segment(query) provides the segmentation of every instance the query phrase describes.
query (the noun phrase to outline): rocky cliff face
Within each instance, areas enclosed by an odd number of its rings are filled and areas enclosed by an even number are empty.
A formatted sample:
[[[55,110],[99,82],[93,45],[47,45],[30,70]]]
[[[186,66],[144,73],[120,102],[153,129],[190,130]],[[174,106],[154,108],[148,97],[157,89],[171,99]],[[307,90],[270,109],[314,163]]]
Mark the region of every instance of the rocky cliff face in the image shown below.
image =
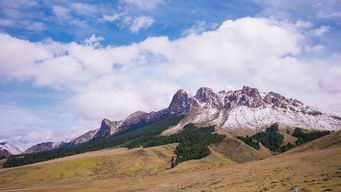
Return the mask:
[[[107,119],[103,119],[101,123],[101,125],[99,129],[95,135],[94,134],[94,138],[105,137],[105,136],[109,136],[117,132],[118,130],[118,126],[123,122],[121,121],[112,121]]]

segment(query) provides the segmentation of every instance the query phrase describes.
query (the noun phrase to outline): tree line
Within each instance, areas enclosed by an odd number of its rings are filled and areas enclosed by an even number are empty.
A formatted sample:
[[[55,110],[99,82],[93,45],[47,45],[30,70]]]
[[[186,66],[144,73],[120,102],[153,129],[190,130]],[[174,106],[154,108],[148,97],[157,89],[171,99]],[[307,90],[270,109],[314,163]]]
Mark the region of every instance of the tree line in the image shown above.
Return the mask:
[[[131,148],[141,146],[155,136],[161,134],[165,130],[171,126],[178,124],[185,116],[184,114],[175,116],[165,117],[161,119],[150,123],[146,123],[142,122],[138,124],[134,125],[130,127],[124,131],[104,138],[97,138],[84,143],[72,146],[62,147],[57,149],[46,151],[39,152],[35,153],[14,155],[9,157],[3,164],[4,167],[12,167],[35,163],[40,162],[72,155],[114,147],[126,147]]]
[[[284,142],[284,136],[278,132],[278,124],[275,123],[268,127],[265,132],[259,132],[252,136],[238,136],[237,138],[245,143],[250,146],[258,150],[260,149],[259,143],[263,144],[266,147],[271,151],[275,153],[281,153],[291,149],[297,146],[319,138],[326,135],[330,134],[330,131],[321,131],[305,132],[301,129],[299,128],[295,128],[294,133],[291,135],[297,138],[295,144],[289,143],[285,145]]]
[[[142,123],[132,126],[128,129],[117,134],[103,138],[97,138],[85,143],[72,146],[64,147],[48,151],[28,154],[17,155],[9,157],[3,165],[5,167],[12,167],[25,165],[67,156],[114,147],[125,147],[129,148],[144,147],[149,147],[175,143],[179,143],[175,150],[175,156],[171,163],[172,167],[181,162],[192,159],[198,159],[206,156],[211,153],[208,148],[208,145],[222,141],[225,136],[214,133],[214,127],[197,128],[192,124],[186,125],[182,132],[168,136],[160,136],[161,133],[168,128],[177,124],[186,116],[184,115],[174,116],[166,117],[151,123]]]

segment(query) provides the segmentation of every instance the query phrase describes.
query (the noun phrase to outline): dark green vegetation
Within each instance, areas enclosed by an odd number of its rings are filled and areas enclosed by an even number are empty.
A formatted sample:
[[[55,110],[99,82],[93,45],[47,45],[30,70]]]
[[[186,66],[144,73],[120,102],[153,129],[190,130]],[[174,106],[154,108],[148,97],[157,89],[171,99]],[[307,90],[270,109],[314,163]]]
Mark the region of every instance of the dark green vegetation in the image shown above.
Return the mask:
[[[151,123],[141,123],[137,125],[132,126],[127,130],[111,136],[104,138],[100,138],[92,140],[86,143],[81,144],[69,147],[65,147],[57,149],[35,153],[22,155],[18,155],[9,157],[3,165],[5,167],[13,167],[45,161],[62,157],[69,156],[86,152],[99,150],[112,147],[126,147],[130,148],[137,147],[143,145],[147,142],[151,141],[161,133],[165,130],[171,126],[178,124],[186,115],[178,115],[174,116],[166,117]]]
[[[214,126],[207,127],[203,128],[198,128],[193,125],[194,124],[190,124],[185,126],[183,131],[177,134],[168,137],[178,141],[179,145],[176,148],[175,153],[176,157],[172,158],[171,167],[173,167],[181,162],[193,159],[200,159],[210,154],[210,151],[208,147],[211,144],[216,144],[222,142],[226,135],[220,135],[216,133],[212,134],[214,131]]]
[[[326,135],[330,134],[330,132],[328,131],[316,131],[307,133],[303,132],[301,128],[296,128],[292,136],[296,137],[297,139],[295,145],[291,143],[284,145],[284,137],[278,131],[278,124],[274,124],[267,128],[265,132],[261,132],[249,137],[249,136],[244,137],[240,136],[236,137],[240,140],[252,147],[258,150],[260,149],[259,143],[263,143],[262,144],[273,152],[284,152],[297,146],[308,142],[319,138]]]
[[[278,124],[274,124],[267,128],[265,132],[260,132],[250,137],[246,136],[247,137],[238,136],[237,138],[241,140],[252,147],[259,150],[260,148],[259,143],[261,143],[266,147],[272,151],[275,152],[280,152],[281,145],[284,143],[284,136],[279,133],[278,132]]]
[[[22,155],[12,156],[4,163],[3,167],[12,167],[24,165],[53,159],[87,152],[99,150],[112,147],[121,147],[134,148],[142,146],[145,147],[149,147],[175,143],[179,143],[179,144],[175,151],[176,156],[172,163],[172,167],[181,162],[192,159],[199,159],[210,154],[208,147],[211,144],[221,141],[224,137],[223,135],[213,134],[215,127],[197,128],[191,124],[185,126],[183,131],[177,134],[166,136],[159,136],[162,132],[171,126],[178,124],[186,115],[180,115],[178,116],[167,117],[152,123],[142,123],[130,128],[130,129],[108,137],[95,139],[85,143],[69,147],[66,147],[53,150],[36,153]]]
[[[294,137],[297,137],[296,143],[294,144],[298,145],[296,146],[301,145],[310,141],[312,141],[326,135],[330,134],[330,131],[317,131],[306,133],[303,132],[302,129],[298,128],[296,128],[293,134]]]
[[[175,153],[176,156],[172,158],[171,163],[171,167],[173,167],[181,162],[193,159],[199,159],[204,157],[210,154],[209,145],[221,142],[225,136],[214,133],[214,126],[199,128],[195,127],[193,124],[189,124],[184,127],[184,130],[179,133],[168,136],[160,136],[159,134],[155,134],[147,137],[144,132],[143,136],[128,143],[125,145],[129,148],[132,148],[140,146],[146,147],[150,147],[157,146],[174,143],[180,143],[176,148]]]
[[[260,149],[259,142],[253,139],[255,138],[247,136],[246,137],[240,136],[237,137],[237,138],[245,143],[250,146],[258,150]]]

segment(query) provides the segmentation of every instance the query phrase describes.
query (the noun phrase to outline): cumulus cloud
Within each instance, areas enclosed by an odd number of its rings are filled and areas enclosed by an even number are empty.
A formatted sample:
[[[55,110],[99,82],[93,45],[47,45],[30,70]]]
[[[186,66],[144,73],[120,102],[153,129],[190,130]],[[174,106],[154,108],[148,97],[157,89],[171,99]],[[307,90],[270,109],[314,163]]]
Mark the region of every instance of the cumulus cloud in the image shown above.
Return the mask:
[[[0,68],[1,74],[8,77],[23,80],[29,79],[34,81],[39,85],[71,90],[73,94],[65,102],[73,107],[74,113],[81,119],[92,121],[104,118],[120,119],[137,110],[151,111],[167,107],[173,93],[179,88],[193,91],[201,86],[209,86],[217,90],[241,86],[245,84],[257,87],[265,91],[278,91],[285,95],[295,97],[315,103],[306,98],[311,98],[312,93],[318,95],[318,99],[329,98],[329,90],[336,91],[332,84],[338,77],[333,68],[328,65],[309,60],[302,59],[302,54],[306,54],[306,33],[314,28],[305,24],[290,23],[261,18],[243,18],[236,20],[227,20],[214,30],[188,35],[178,39],[171,40],[166,37],[151,37],[141,42],[123,46],[100,46],[99,42],[101,38],[94,35],[80,44],[76,43],[59,43],[51,40],[42,42],[31,42],[15,38],[5,34],[0,35]],[[320,107],[325,107],[341,99],[337,96],[320,102]],[[324,76],[331,76],[331,80],[321,78],[320,70],[326,71]]]

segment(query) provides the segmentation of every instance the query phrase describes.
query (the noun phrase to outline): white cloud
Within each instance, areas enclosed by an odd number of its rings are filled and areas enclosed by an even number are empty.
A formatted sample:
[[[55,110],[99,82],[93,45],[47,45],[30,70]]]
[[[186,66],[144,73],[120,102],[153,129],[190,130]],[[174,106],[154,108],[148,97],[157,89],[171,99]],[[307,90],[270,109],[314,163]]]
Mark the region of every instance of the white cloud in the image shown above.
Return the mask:
[[[208,30],[212,30],[219,26],[219,25],[215,23],[211,24],[209,24],[204,21],[200,21],[198,22],[190,28],[183,31],[182,35],[185,36],[192,34],[199,34],[204,32]]]
[[[72,43],[60,43],[49,40],[42,42],[31,42],[15,38],[5,34],[0,34],[0,74],[8,77],[22,80],[32,79],[39,85],[51,86],[60,89],[66,89],[74,93],[64,102],[73,107],[73,114],[82,120],[95,121],[103,118],[120,119],[137,110],[151,111],[167,107],[173,93],[180,87],[193,92],[200,86],[212,87],[216,90],[234,87],[238,88],[245,84],[257,87],[265,91],[277,91],[287,96],[301,99],[309,104],[316,104],[320,107],[328,108],[331,104],[336,103],[341,99],[336,82],[339,78],[337,59],[322,62],[315,58],[314,53],[302,58],[302,54],[309,54],[306,42],[309,37],[304,35],[315,28],[305,23],[291,23],[261,18],[241,18],[243,19],[225,21],[217,29],[187,36],[170,41],[167,37],[151,37],[141,42],[123,46],[99,46],[100,37],[93,35],[82,44]],[[320,71],[324,71],[323,77]]]
[[[328,12],[321,13],[318,15],[322,18],[337,18],[341,17],[341,11],[336,11],[334,12],[333,12],[329,13],[331,12],[327,13]]]
[[[309,32],[310,35],[313,36],[321,36],[326,33],[330,30],[330,27],[328,26],[321,26],[321,27],[314,29],[310,31]]]
[[[318,61],[321,62],[318,64],[322,65],[326,65],[328,64],[332,66],[325,72],[325,73],[319,81],[318,83],[319,83],[320,88],[334,95],[335,94],[341,94],[341,88],[340,84],[341,80],[341,53],[337,54],[335,54],[331,56],[326,60],[322,61]]]
[[[143,29],[146,29],[152,26],[155,22],[155,21],[152,17],[148,16],[131,16],[124,11],[123,12],[112,14],[114,15],[103,15],[101,21],[113,22],[117,24],[120,28],[128,28],[130,32],[135,33],[136,33]]]
[[[295,24],[296,28],[299,28],[308,29],[313,27],[313,24],[310,22],[298,20]]]
[[[333,20],[337,22],[340,18],[341,14],[340,9],[341,4],[339,0],[330,0],[326,1],[316,0],[302,0],[298,1],[276,0],[252,0],[255,2],[263,6],[263,10],[262,11],[261,16],[270,16],[279,19],[294,19],[301,18],[312,21],[323,20]]]
[[[66,115],[62,114],[60,115],[50,109],[31,110],[27,109],[14,105],[0,104],[0,121],[1,125],[0,130],[0,141],[5,141],[10,143],[22,150],[24,150],[31,146],[39,143],[44,142],[53,141],[51,142],[66,141],[72,139],[90,130],[98,128],[99,124],[96,120],[95,122],[74,119],[73,115]],[[72,119],[75,125],[61,127],[60,119],[63,119],[64,122]]]
[[[31,30],[29,31],[39,32],[44,30],[45,29],[45,25],[43,23],[37,22],[27,22],[26,29]]]
[[[61,6],[53,6],[52,10],[55,15],[61,18],[69,19],[71,16],[69,14],[69,9],[66,8]]]
[[[22,149],[24,149],[31,145],[35,144],[42,141],[43,138],[49,140],[53,139],[53,135],[51,130],[48,128],[51,128],[51,124],[47,123],[50,121],[43,119],[37,115],[25,109],[16,106],[6,105],[0,104],[0,121],[1,125],[0,132],[1,130],[0,140],[6,141],[19,147]]]
[[[96,13],[96,7],[93,6],[88,4],[83,3],[79,3],[79,2],[77,3],[72,3],[70,7],[77,13],[81,15],[85,15],[88,16]]]
[[[69,100],[69,103],[76,106],[81,117],[92,120],[98,120],[105,117],[116,120],[119,120],[125,117],[134,111],[143,110],[147,111],[156,110],[167,107],[167,106],[172,94],[180,87],[166,80],[158,79],[140,79],[137,81],[130,79],[126,76],[120,77],[114,77],[108,75],[92,81],[85,90],[77,94]]]
[[[85,28],[88,26],[86,20],[81,20],[78,18],[73,16],[71,12],[72,9],[77,10],[75,11],[82,14],[86,14],[83,12],[79,12],[79,10],[74,7],[71,9],[72,8],[68,8],[61,6],[53,6],[52,9],[53,12],[57,17],[61,23],[65,23],[73,25],[80,27]],[[82,10],[85,11],[89,11],[87,10]],[[78,6],[75,7],[79,7],[79,4]]]
[[[98,38],[97,36],[93,34],[94,35],[92,35],[87,39],[84,40],[85,45],[95,47],[95,48],[100,46],[100,42],[104,40],[104,38],[100,36]]]
[[[110,15],[103,15],[102,20],[105,21],[114,22],[119,20],[121,16],[120,14],[114,14]]]
[[[130,25],[129,30],[134,33],[138,32],[142,29],[146,29],[150,27],[154,24],[155,20],[151,17],[147,16],[141,16],[134,18],[125,21],[125,24]]]
[[[163,0],[143,0],[145,1],[137,0],[121,0],[122,2],[136,6],[139,8],[144,9],[150,10],[156,8],[159,4],[163,3]]]

